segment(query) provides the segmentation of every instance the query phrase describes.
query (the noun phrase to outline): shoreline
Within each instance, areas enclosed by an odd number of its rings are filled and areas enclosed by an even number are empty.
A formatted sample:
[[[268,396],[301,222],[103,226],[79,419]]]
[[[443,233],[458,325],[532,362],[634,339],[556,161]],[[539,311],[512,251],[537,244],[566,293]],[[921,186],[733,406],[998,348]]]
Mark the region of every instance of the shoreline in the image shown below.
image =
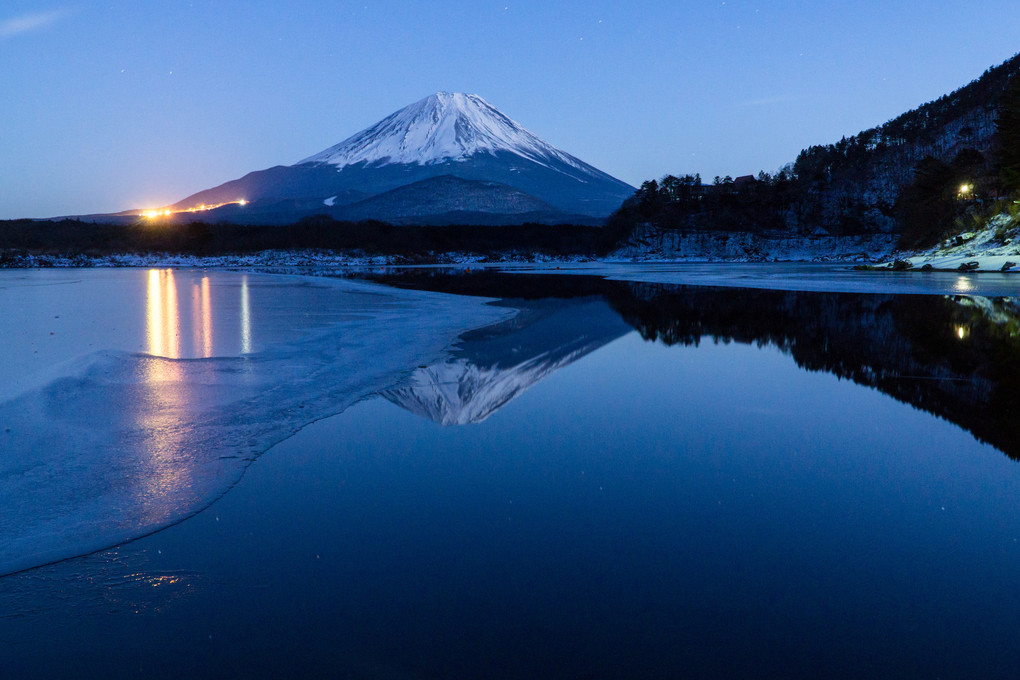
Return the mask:
[[[202,256],[164,253],[131,253],[101,256],[58,254],[0,253],[0,269],[131,268],[152,267],[167,268],[292,267],[333,267],[414,266],[532,264],[574,264],[587,263],[613,265],[686,264],[836,264],[854,265],[866,262],[880,263],[879,259],[866,260],[860,256],[848,257],[833,256],[822,253],[811,257],[797,258],[753,257],[725,258],[702,255],[683,257],[658,257],[640,258],[613,256],[600,257],[588,256],[556,257],[547,255],[507,253],[495,257],[478,253],[460,252],[443,253],[429,258],[411,258],[401,255],[356,255],[328,252],[267,250],[258,253]]]

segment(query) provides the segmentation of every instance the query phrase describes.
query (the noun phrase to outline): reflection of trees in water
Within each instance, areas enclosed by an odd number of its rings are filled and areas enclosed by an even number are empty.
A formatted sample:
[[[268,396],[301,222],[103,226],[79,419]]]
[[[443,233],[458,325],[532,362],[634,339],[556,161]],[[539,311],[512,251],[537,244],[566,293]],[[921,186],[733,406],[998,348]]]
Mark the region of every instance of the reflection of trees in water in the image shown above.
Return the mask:
[[[876,389],[903,402],[953,422],[1017,460],[1020,454],[1020,300],[913,295],[825,293],[703,287],[612,281],[584,276],[503,274],[494,272],[466,273],[462,268],[373,277],[380,281],[401,286],[452,293],[502,298],[511,306],[526,306],[529,299],[602,297],[647,340],[672,345],[697,345],[703,340],[773,346],[790,355],[801,369],[823,371]]]
[[[1014,458],[1020,459],[1020,420],[1016,416],[1020,398],[1020,306],[1014,299],[955,298],[936,296],[874,295],[701,288],[631,283],[611,296],[612,306],[648,340],[671,344],[696,345],[705,337],[717,342],[736,342],[774,345],[790,355],[802,369],[826,372],[868,386],[955,423]]]

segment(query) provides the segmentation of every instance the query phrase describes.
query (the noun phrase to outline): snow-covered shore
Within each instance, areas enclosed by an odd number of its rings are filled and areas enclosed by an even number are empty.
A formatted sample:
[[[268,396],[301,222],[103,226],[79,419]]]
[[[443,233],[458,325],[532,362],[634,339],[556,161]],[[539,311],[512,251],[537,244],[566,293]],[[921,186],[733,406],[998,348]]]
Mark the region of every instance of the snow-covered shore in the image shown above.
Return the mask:
[[[1004,214],[992,219],[984,229],[952,237],[934,247],[918,251],[897,251],[895,234],[871,234],[836,237],[825,235],[798,235],[785,233],[701,232],[686,233],[649,229],[637,234],[626,244],[604,257],[577,256],[557,257],[525,251],[508,251],[497,256],[470,252],[428,253],[412,258],[402,255],[373,255],[315,250],[268,250],[255,253],[206,256],[164,253],[130,253],[96,256],[81,254],[35,254],[16,251],[0,251],[0,269],[161,267],[185,268],[264,269],[296,268],[329,270],[350,267],[406,266],[415,265],[501,264],[656,263],[761,263],[768,262],[857,264],[869,269],[968,271],[1020,271],[1020,228],[1013,227],[1010,217]]]
[[[347,267],[464,264],[572,264],[597,261],[617,263],[796,262],[877,262],[892,255],[895,236],[882,234],[845,237],[711,233],[661,235],[653,242],[646,239],[628,244],[602,258],[579,255],[560,257],[525,251],[507,251],[496,256],[471,252],[428,253],[414,258],[398,255],[371,255],[313,250],[269,250],[256,253],[206,256],[164,253],[130,253],[96,256],[81,254],[35,254],[16,251],[0,251],[0,269],[160,267],[189,268],[271,268],[292,267],[329,269]]]
[[[876,266],[882,268],[933,270],[956,270],[982,272],[1020,272],[1020,230],[1013,226],[1011,217],[1007,214],[1001,214],[990,220],[984,228],[954,236],[933,247],[919,251],[898,254],[893,259]]]
[[[310,250],[268,250],[250,254],[205,256],[162,253],[130,253],[100,256],[76,255],[42,255],[0,251],[0,269],[160,267],[187,268],[278,268],[283,267],[324,268],[390,266],[421,264],[469,264],[486,262],[507,263],[574,263],[592,260],[584,257],[556,258],[540,254],[508,252],[497,258],[476,253],[460,252],[439,253],[420,260],[397,255],[362,255]]]

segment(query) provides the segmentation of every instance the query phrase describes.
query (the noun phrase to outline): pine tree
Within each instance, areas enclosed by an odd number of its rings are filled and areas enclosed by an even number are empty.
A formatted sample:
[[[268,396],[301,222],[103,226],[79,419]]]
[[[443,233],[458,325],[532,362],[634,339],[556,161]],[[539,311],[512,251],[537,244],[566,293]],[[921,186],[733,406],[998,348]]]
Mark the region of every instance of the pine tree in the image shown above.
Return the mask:
[[[997,163],[998,174],[1004,189],[1012,194],[1020,189],[1020,77],[1015,76],[1010,78],[1005,91],[1000,101],[998,118],[996,123],[999,140]]]

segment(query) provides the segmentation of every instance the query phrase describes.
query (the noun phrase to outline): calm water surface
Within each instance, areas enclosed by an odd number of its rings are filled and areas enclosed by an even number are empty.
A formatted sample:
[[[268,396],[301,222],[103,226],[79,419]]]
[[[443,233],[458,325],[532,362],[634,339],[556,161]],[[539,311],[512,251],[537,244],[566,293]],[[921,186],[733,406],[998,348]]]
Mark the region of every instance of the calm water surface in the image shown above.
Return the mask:
[[[830,293],[715,288],[570,277],[429,272],[375,277],[402,289],[425,289],[454,302],[442,313],[466,315],[487,298],[497,318],[471,317],[450,350],[409,360],[322,419],[314,418],[251,462],[240,481],[198,514],[137,541],[0,579],[0,677],[287,677],[418,678],[1013,677],[1020,664],[1020,469],[1020,389],[1020,303],[1009,297]],[[383,362],[392,349],[380,341],[358,355],[358,362]],[[317,309],[339,293],[313,286]]]

